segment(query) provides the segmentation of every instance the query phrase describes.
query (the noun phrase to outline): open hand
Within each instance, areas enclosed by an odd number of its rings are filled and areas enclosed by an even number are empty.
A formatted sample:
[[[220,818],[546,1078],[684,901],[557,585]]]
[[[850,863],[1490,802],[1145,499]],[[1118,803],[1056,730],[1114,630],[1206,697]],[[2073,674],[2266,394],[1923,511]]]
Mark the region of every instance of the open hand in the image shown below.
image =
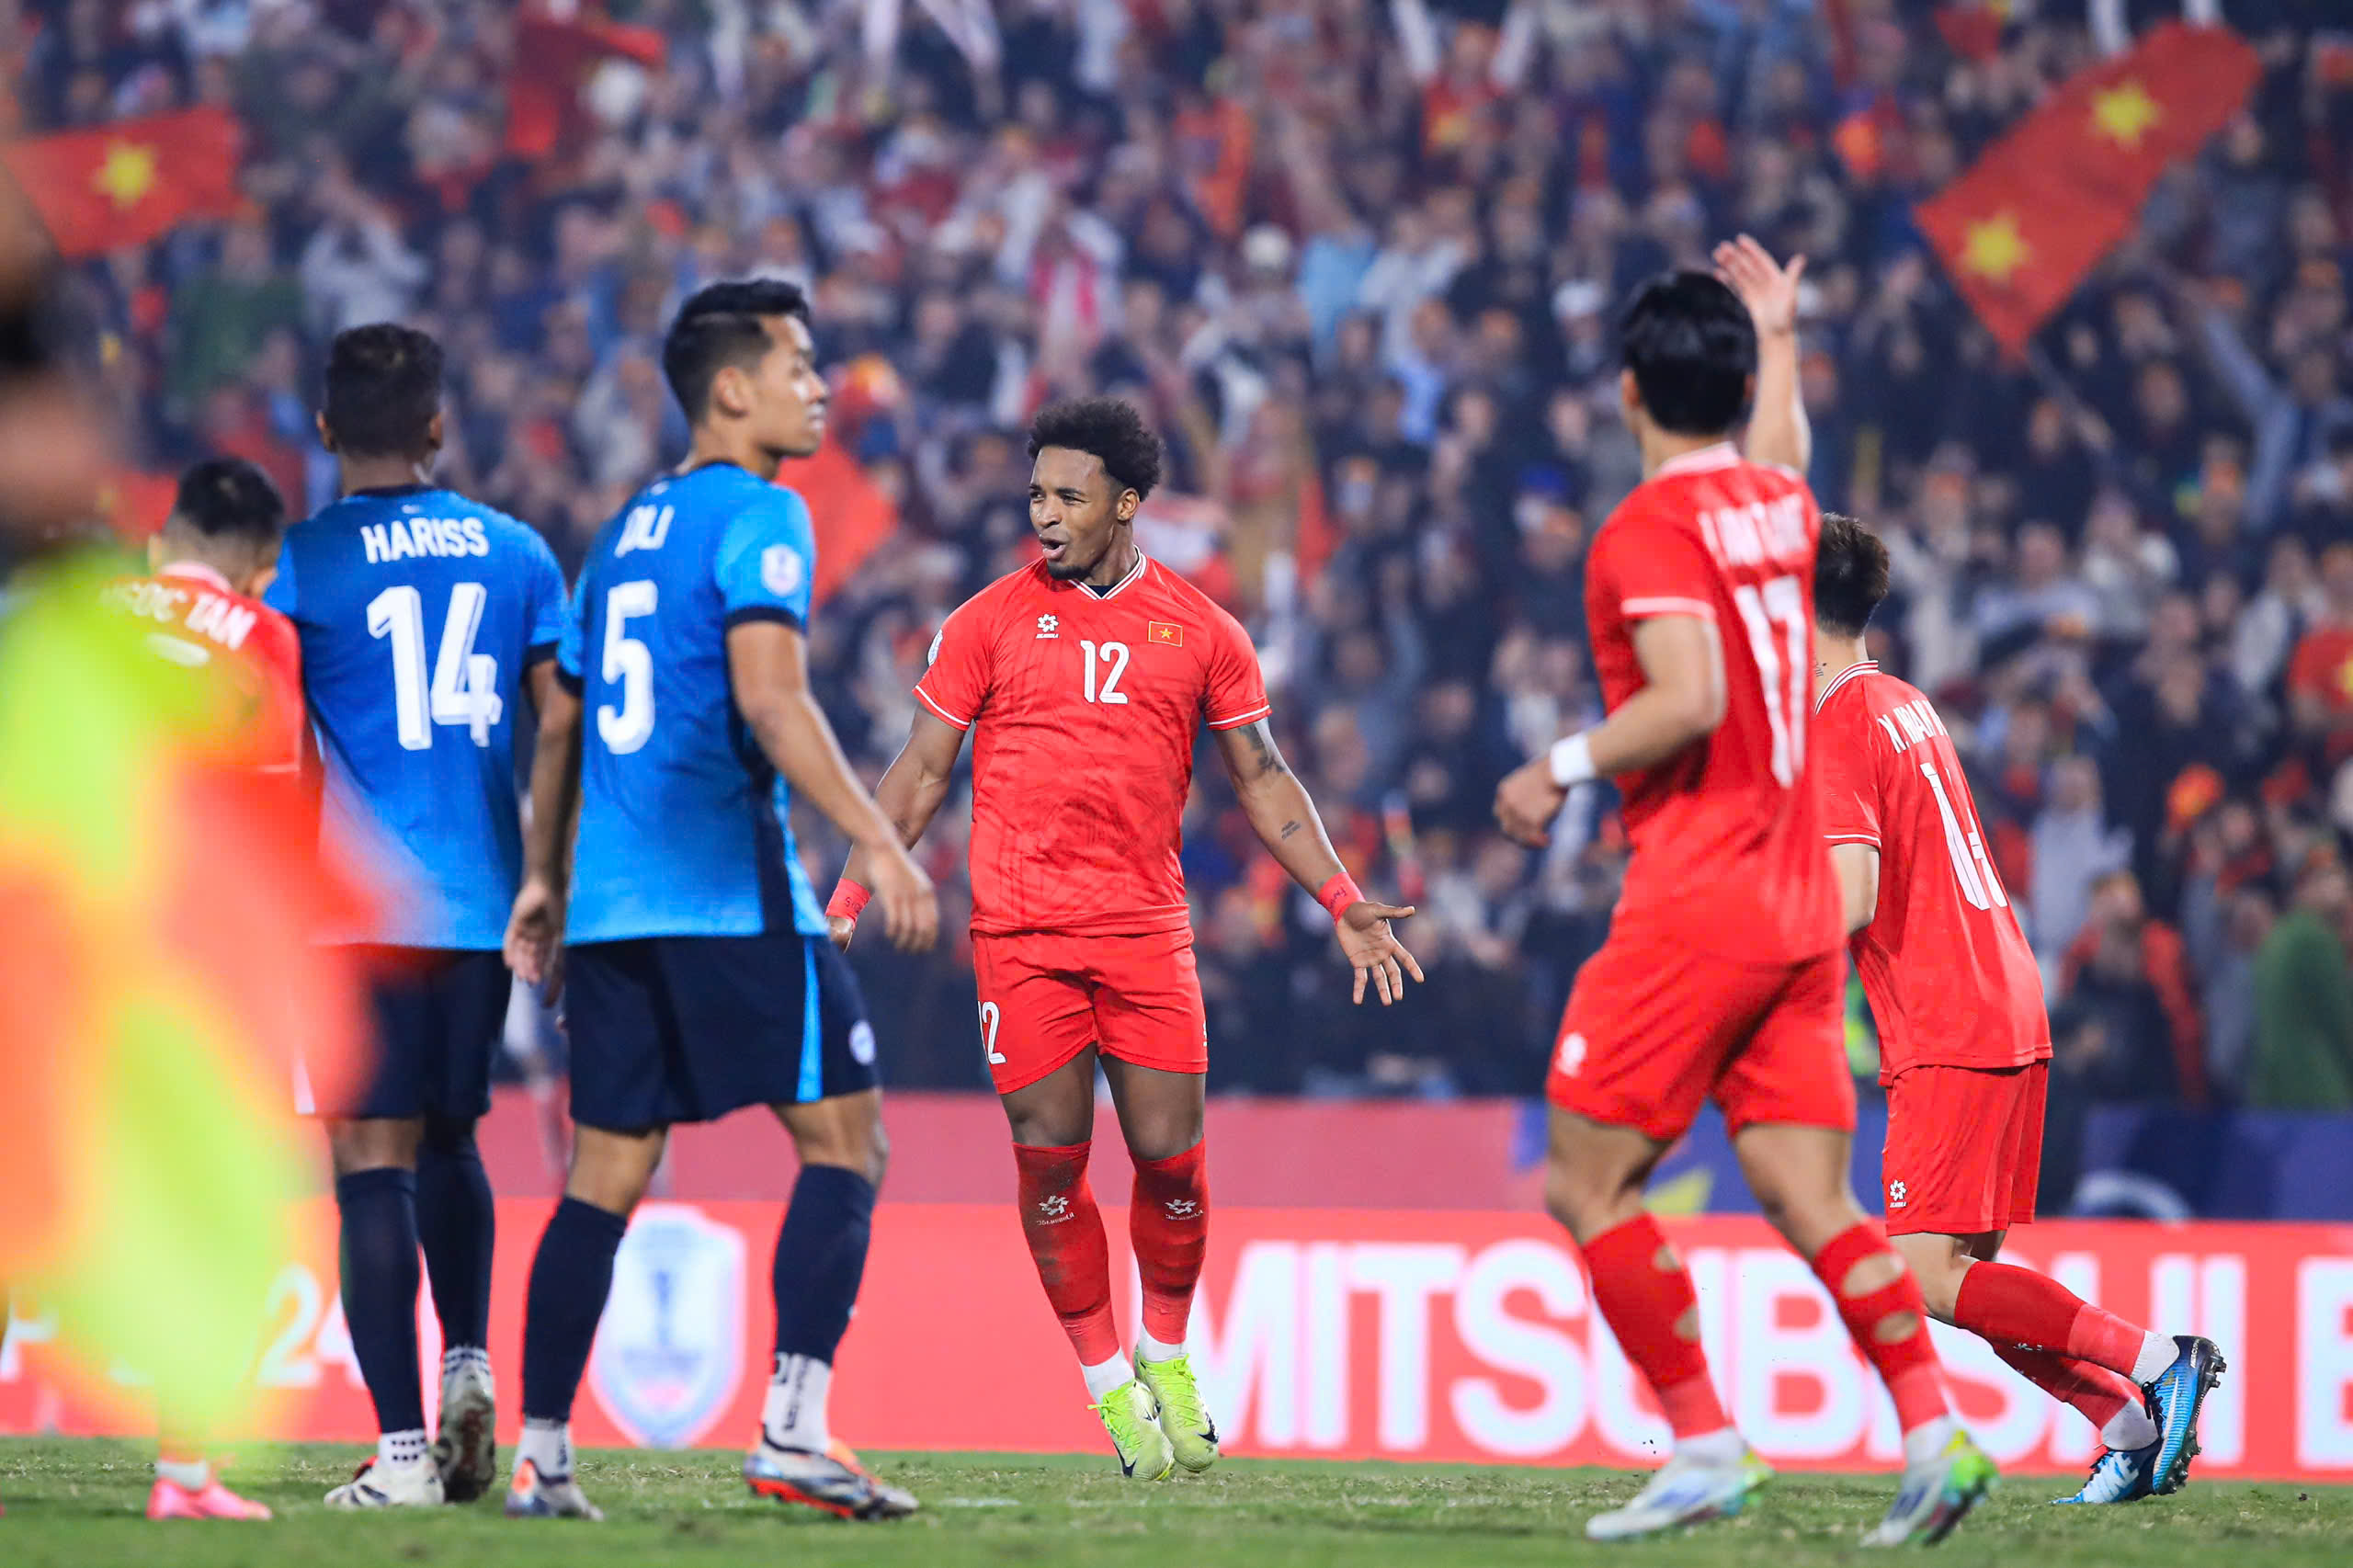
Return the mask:
[[[1370,978],[1384,1006],[1402,998],[1404,974],[1409,973],[1416,983],[1426,979],[1413,955],[1396,939],[1390,922],[1413,916],[1415,906],[1393,906],[1360,900],[1345,910],[1337,927],[1338,939],[1355,971],[1352,1003],[1362,1003]]]
[[[1717,244],[1711,256],[1717,277],[1734,290],[1750,312],[1759,339],[1794,334],[1797,324],[1799,285],[1806,264],[1803,256],[1793,256],[1786,267],[1777,265],[1762,245],[1750,235],[1741,234],[1736,240]]]

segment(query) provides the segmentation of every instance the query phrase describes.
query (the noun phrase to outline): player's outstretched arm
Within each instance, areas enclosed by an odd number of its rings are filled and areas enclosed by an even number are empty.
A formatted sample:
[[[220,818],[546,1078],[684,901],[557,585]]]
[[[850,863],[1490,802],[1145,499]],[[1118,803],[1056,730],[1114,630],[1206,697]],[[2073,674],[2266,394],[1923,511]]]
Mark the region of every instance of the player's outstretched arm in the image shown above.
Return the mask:
[[[1761,244],[1745,234],[1716,247],[1712,256],[1717,276],[1737,293],[1751,313],[1758,342],[1758,363],[1745,453],[1754,461],[1774,463],[1804,473],[1811,460],[1811,435],[1800,381],[1797,297],[1806,258],[1794,256],[1786,267],[1777,266]]]
[[[796,793],[814,806],[848,836],[864,858],[891,940],[904,950],[926,950],[936,940],[938,923],[938,896],[927,875],[909,858],[894,825],[860,785],[808,683],[805,640],[795,625],[765,619],[742,621],[725,636],[733,699],[764,752]]]
[[[896,829],[900,842],[910,850],[920,839],[948,795],[966,733],[918,708],[909,740],[878,782],[874,793],[875,804]],[[854,846],[827,908],[829,932],[837,948],[847,949],[853,937],[858,912],[871,894],[872,884],[865,848]]]
[[[1506,777],[1498,789],[1495,810],[1503,831],[1522,844],[1542,847],[1570,789],[1596,778],[1610,778],[1656,766],[1714,731],[1722,722],[1727,698],[1722,650],[1713,620],[1693,616],[1662,616],[1643,619],[1633,630],[1633,642],[1645,684],[1600,723],[1562,742]]]
[[[1425,978],[1415,958],[1395,937],[1390,922],[1413,915],[1413,906],[1392,906],[1365,900],[1333,848],[1311,797],[1285,763],[1265,719],[1216,733],[1221,753],[1236,793],[1258,838],[1295,881],[1313,892],[1333,916],[1341,946],[1355,971],[1353,1000],[1361,1004],[1370,979],[1384,1006],[1402,998],[1405,973],[1418,983]]]
[[[556,677],[554,660],[536,664],[529,674],[539,725],[530,787],[531,814],[526,829],[524,873],[505,937],[504,950],[508,967],[520,978],[552,996],[560,985],[561,956],[574,837],[579,806],[583,701]]]

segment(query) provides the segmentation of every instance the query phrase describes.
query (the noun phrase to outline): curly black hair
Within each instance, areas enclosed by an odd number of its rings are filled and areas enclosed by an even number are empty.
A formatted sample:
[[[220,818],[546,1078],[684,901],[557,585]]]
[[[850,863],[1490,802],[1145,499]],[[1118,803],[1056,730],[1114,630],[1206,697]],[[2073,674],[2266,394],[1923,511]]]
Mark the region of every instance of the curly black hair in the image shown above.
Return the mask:
[[[1036,415],[1030,426],[1027,451],[1033,461],[1043,449],[1052,447],[1087,452],[1098,458],[1109,477],[1122,489],[1133,490],[1140,498],[1148,497],[1162,477],[1162,445],[1133,404],[1120,398],[1098,396],[1063,401],[1048,405]]]
[[[1843,636],[1858,636],[1868,627],[1872,614],[1891,591],[1891,563],[1887,546],[1855,519],[1838,513],[1824,513],[1813,577],[1816,622],[1822,629]]]

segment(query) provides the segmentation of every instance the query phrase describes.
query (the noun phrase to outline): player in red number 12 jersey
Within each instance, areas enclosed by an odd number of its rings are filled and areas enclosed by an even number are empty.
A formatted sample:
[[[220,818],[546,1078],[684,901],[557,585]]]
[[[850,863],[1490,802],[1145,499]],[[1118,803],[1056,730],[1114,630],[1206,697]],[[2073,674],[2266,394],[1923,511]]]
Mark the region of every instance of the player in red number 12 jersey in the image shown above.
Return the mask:
[[[1906,1469],[1896,1501],[1870,1540],[1881,1544],[1940,1540],[1992,1483],[1992,1464],[1951,1418],[1916,1282],[1857,1203],[1847,1182],[1856,1101],[1842,1047],[1844,972],[1836,882],[1822,839],[1808,748],[1813,651],[1812,585],[1819,513],[1800,474],[1744,460],[1728,437],[1756,384],[1768,387],[1757,421],[1795,421],[1794,267],[1784,273],[1755,249],[1741,293],[1703,272],[1668,273],[1640,287],[1623,316],[1620,401],[1642,449],[1645,478],[1597,531],[1586,569],[1586,615],[1608,715],[1505,780],[1497,814],[1515,837],[1540,844],[1571,788],[1601,776],[1617,780],[1633,854],[1608,941],[1576,975],[1552,1070],[1548,1205],[1584,1251],[1597,1308],[1649,1383],[1676,1437],[1673,1457],[1629,1505],[1587,1520],[1589,1539],[1622,1540],[1737,1512],[1769,1472],[1728,1420],[1710,1379],[1692,1284],[1642,1196],[1649,1174],[1710,1096],[1721,1107],[1744,1173],[1768,1220],[1810,1263],[1893,1396],[1904,1436]]]
[[[2010,1227],[2033,1221],[2051,1045],[2040,973],[1990,857],[1955,747],[1927,698],[1867,657],[1864,629],[1890,586],[1886,547],[1850,518],[1831,516],[1824,522],[1814,576],[1821,688],[1815,728],[1823,778],[1823,826],[1838,876],[1853,953],[1880,1035],[1890,1120],[1882,1164],[1888,1229],[1919,1279],[1931,1314],[1984,1337],[2006,1364],[2091,1420],[2105,1447],[2074,1503],[2120,1503],[2181,1486],[2194,1453],[2197,1414],[2224,1366],[2211,1340],[2157,1335],[2084,1301],[2047,1276],[1994,1261]]]
[[[989,586],[949,615],[934,644],[910,741],[877,786],[876,800],[912,846],[945,799],[966,731],[974,733],[971,869],[982,1048],[1013,1132],[1022,1222],[1043,1287],[1077,1351],[1090,1395],[1128,1474],[1147,1480],[1214,1463],[1218,1441],[1183,1346],[1205,1247],[1204,1083],[1208,1046],[1178,851],[1198,729],[1211,729],[1245,814],[1269,853],[1331,913],[1361,1002],[1369,982],[1387,1004],[1418,969],[1388,924],[1414,912],[1366,901],[1331,847],[1309,796],[1286,766],[1268,729],[1269,704],[1253,648],[1240,624],[1192,585],[1137,551],[1132,517],[1160,475],[1160,445],[1131,405],[1102,397],[1049,406],[1031,426],[1030,518],[1044,557]],[[1143,1292],[1141,1338],[1132,1362],[1123,1356],[1112,1313],[1107,1238],[1086,1177],[1097,1061],[1108,1079],[1135,1172],[1129,1226]],[[854,855],[827,910],[845,946],[864,900],[860,854]]]

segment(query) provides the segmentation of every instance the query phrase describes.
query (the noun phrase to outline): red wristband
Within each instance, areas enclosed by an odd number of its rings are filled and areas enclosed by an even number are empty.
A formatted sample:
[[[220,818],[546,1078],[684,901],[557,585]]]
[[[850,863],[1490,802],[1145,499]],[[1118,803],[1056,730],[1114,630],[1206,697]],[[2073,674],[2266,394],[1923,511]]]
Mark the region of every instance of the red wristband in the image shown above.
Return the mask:
[[[1341,921],[1347,908],[1364,899],[1361,891],[1350,874],[1344,869],[1318,890],[1317,900],[1337,925]]]
[[[825,912],[828,918],[844,918],[856,922],[864,908],[873,896],[870,890],[844,877],[838,881],[830,897]]]

